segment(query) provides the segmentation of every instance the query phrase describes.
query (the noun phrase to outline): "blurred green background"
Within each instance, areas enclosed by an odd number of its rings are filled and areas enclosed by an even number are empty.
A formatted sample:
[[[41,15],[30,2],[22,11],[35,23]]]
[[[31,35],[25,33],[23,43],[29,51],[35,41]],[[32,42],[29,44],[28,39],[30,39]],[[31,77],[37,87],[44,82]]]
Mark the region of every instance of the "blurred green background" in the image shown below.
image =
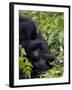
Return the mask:
[[[46,40],[48,43],[48,50],[49,54],[56,55],[54,56],[60,57],[61,61],[61,64],[58,65],[54,62],[50,64],[53,64],[53,68],[49,70],[44,74],[42,74],[41,73],[40,78],[44,77],[45,78],[54,78],[62,76],[64,71],[64,13],[62,12],[46,12],[42,11],[44,12],[40,11],[30,11],[20,10],[19,12],[19,16],[27,16],[33,19],[37,25],[39,30],[41,30],[43,36]]]

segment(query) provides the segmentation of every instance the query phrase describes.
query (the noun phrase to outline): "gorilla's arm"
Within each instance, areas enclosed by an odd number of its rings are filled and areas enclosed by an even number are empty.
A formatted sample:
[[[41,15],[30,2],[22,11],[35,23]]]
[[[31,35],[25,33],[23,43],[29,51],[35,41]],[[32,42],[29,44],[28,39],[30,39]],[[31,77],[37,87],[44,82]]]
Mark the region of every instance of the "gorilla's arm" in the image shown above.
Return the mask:
[[[57,57],[52,55],[45,54],[45,58],[47,58],[48,62],[52,62],[55,61],[56,64],[61,64],[62,62],[60,58],[61,57]]]
[[[47,54],[46,53],[44,57],[50,62],[54,61],[56,58],[57,57]]]

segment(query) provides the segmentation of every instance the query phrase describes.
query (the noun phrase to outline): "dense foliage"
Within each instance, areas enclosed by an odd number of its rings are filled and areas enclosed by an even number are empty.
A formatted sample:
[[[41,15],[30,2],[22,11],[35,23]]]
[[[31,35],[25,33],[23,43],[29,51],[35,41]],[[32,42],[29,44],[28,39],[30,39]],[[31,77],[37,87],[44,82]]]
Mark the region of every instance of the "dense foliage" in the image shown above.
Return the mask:
[[[56,55],[54,56],[60,57],[62,63],[58,65],[54,62],[50,63],[53,64],[53,68],[49,70],[44,74],[42,74],[40,75],[41,79],[43,77],[51,78],[49,77],[53,78],[54,77],[59,77],[63,75],[64,69],[64,13],[60,12],[46,12],[32,11],[26,11],[20,10],[19,13],[20,16],[27,16],[31,18],[36,22],[38,29],[40,29],[42,33],[42,34],[47,41],[48,43],[48,48],[49,48],[48,50],[49,54]],[[24,71],[25,73],[25,70]]]
[[[21,53],[20,52],[19,63],[19,68],[22,69],[25,76],[26,77],[31,78],[31,74],[30,76],[32,70],[32,66],[33,67],[31,63],[32,62],[28,62],[30,61],[24,56],[26,56],[26,52],[25,52],[24,48],[21,47],[21,46],[20,44]]]

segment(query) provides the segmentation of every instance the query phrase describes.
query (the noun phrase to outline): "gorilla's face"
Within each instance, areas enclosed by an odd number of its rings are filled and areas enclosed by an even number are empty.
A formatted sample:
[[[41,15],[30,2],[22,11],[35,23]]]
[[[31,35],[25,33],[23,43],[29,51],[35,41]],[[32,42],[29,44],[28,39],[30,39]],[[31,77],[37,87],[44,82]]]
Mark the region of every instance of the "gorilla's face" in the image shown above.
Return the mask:
[[[38,59],[41,58],[42,52],[42,46],[40,40],[36,40],[38,39],[30,41],[29,46],[27,50],[27,52],[30,58],[30,60],[34,60],[33,61]]]
[[[28,52],[29,59],[33,65],[34,68],[40,72],[47,71],[49,68],[48,58],[45,57],[47,56],[43,53],[42,49],[43,51],[42,43],[38,40],[32,40],[29,45],[28,49],[27,53]]]
[[[30,58],[33,62],[34,61],[36,60],[36,61],[41,58],[41,51],[40,47],[34,47],[36,48],[31,48],[31,51],[29,52],[30,54]]]

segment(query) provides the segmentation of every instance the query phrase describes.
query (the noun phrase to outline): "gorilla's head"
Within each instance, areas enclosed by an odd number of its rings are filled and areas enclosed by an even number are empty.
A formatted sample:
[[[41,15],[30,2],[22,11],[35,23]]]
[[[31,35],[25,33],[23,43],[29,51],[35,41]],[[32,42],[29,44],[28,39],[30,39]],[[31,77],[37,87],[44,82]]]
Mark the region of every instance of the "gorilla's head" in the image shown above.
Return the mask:
[[[19,19],[19,40],[20,42],[26,40],[31,40],[36,38],[37,34],[37,27],[33,20],[31,18],[25,17],[20,16]]]
[[[44,53],[44,49],[42,43],[42,41],[38,39],[37,39],[30,41],[29,48],[28,46],[27,53],[28,57],[32,64],[35,69],[39,71],[37,72],[41,72],[46,71],[50,68],[50,65],[48,61],[48,54],[46,53]]]

